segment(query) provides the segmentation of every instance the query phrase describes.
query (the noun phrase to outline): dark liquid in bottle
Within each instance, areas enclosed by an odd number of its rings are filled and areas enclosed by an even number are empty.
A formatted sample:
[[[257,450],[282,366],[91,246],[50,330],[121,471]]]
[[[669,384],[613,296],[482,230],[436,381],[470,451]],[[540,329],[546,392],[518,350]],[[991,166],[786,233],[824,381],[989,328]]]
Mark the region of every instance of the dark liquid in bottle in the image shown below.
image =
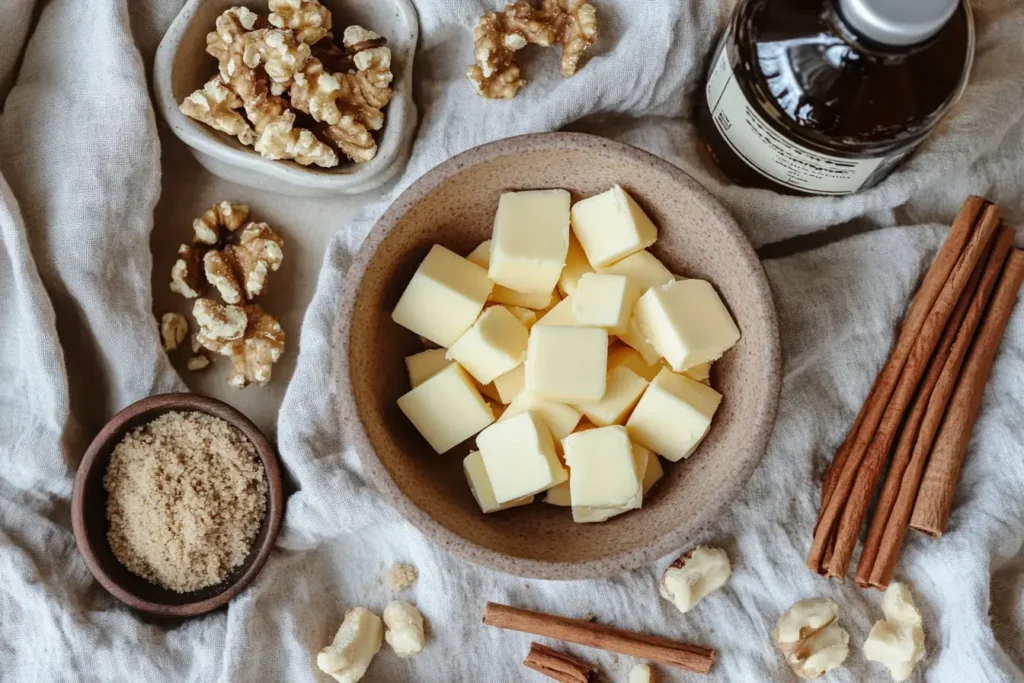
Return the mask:
[[[901,47],[883,46],[861,38],[845,25],[835,0],[740,0],[720,49],[725,50],[736,80],[750,106],[782,136],[807,149],[849,159],[886,158],[859,188],[867,188],[881,180],[933,129],[961,92],[973,52],[973,30],[968,8],[961,4],[945,27],[925,44]],[[698,125],[708,150],[722,170],[739,184],[794,194],[808,194],[799,188],[782,184],[753,169],[722,136],[711,117],[705,89],[698,105]]]

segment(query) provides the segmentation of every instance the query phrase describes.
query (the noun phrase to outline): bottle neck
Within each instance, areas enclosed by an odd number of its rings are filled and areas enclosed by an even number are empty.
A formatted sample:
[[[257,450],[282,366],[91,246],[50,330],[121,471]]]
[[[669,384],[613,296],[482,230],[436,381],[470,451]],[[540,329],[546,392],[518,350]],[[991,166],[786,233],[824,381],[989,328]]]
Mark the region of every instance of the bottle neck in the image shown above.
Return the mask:
[[[911,0],[905,3],[888,0],[832,0],[832,13],[844,32],[856,38],[858,42],[865,44],[874,51],[891,54],[912,52],[932,41],[947,24],[959,5],[959,0]]]

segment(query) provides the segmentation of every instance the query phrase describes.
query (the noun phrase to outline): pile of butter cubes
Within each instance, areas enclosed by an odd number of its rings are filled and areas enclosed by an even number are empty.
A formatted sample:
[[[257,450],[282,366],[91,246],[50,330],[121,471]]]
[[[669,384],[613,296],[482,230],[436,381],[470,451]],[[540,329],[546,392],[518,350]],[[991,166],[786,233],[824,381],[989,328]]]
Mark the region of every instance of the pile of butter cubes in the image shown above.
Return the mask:
[[[398,400],[399,407],[435,451],[443,454],[476,434],[476,448],[464,459],[464,470],[474,497],[484,514],[531,503],[542,492],[546,503],[571,507],[575,522],[598,522],[641,506],[645,495],[664,473],[658,456],[674,462],[688,457],[705,437],[722,397],[709,384],[710,365],[739,340],[740,332],[713,286],[704,280],[678,278],[647,250],[657,239],[657,228],[633,198],[619,186],[571,205],[570,193],[561,189],[509,192],[500,197],[491,239],[463,257],[437,244],[429,251],[393,311],[393,320],[437,347],[405,358],[412,389]]]

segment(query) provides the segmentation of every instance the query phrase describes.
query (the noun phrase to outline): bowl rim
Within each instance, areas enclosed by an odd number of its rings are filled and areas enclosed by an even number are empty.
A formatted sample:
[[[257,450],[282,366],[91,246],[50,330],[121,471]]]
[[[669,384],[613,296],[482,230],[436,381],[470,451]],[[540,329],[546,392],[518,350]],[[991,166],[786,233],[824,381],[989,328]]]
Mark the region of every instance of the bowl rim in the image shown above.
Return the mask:
[[[389,207],[373,226],[353,259],[345,280],[335,330],[335,369],[342,426],[348,440],[354,448],[365,473],[399,513],[432,541],[477,565],[530,579],[570,580],[606,577],[648,565],[684,545],[703,529],[709,526],[743,489],[763,457],[775,423],[782,378],[782,353],[777,314],[766,272],[751,243],[727,210],[696,179],[672,164],[632,145],[585,133],[554,132],[529,134],[502,139],[469,149],[436,166],[411,184]],[[596,147],[657,169],[673,181],[688,188],[704,202],[704,207],[723,227],[725,237],[742,253],[742,269],[753,274],[750,286],[757,308],[765,312],[769,333],[764,351],[767,359],[763,369],[765,385],[771,388],[751,426],[747,449],[755,454],[725,483],[719,504],[699,510],[689,521],[643,546],[611,555],[575,562],[541,560],[510,555],[477,544],[441,524],[414,504],[397,485],[375,452],[354,399],[348,363],[352,313],[367,269],[380,244],[413,205],[468,167],[488,162],[512,152],[563,150],[594,151]]]
[[[90,443],[76,471],[72,496],[72,523],[75,541],[90,573],[111,595],[130,607],[152,615],[164,617],[188,617],[201,615],[223,606],[248,586],[261,571],[273,548],[282,522],[285,502],[278,459],[272,446],[256,425],[238,410],[224,402],[210,397],[187,393],[166,393],[149,396],[128,406],[113,416]],[[223,419],[243,433],[254,446],[264,468],[267,479],[269,503],[261,526],[267,524],[267,533],[251,564],[219,593],[203,600],[173,605],[149,601],[124,588],[105,571],[93,549],[95,543],[107,541],[93,538],[87,532],[84,507],[84,488],[100,454],[119,438],[127,422],[158,411],[162,414],[174,410],[195,411]]]
[[[407,53],[402,61],[401,71],[395,74],[392,99],[389,104],[383,133],[379,136],[377,153],[372,160],[354,166],[352,172],[340,173],[336,169],[321,169],[265,158],[250,148],[238,149],[219,137],[227,134],[209,129],[181,113],[173,89],[173,76],[182,39],[186,30],[194,21],[199,8],[206,0],[188,0],[175,17],[161,39],[153,63],[153,88],[158,111],[176,137],[196,153],[204,154],[220,162],[265,178],[325,193],[355,194],[367,191],[390,180],[405,163],[417,121],[417,114],[412,91],[413,64],[419,40],[418,15],[411,0],[388,0],[396,5],[398,21],[407,25],[409,41]]]

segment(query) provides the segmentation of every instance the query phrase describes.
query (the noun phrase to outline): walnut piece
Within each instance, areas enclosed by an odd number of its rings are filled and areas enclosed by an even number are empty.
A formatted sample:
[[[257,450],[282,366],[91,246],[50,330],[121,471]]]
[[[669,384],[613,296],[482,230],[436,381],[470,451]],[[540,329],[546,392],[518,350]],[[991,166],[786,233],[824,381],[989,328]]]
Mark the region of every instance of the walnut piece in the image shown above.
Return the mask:
[[[849,633],[838,625],[838,605],[830,599],[811,599],[797,602],[780,618],[773,633],[777,647],[793,671],[802,678],[813,679],[841,665],[848,654]]]
[[[633,666],[630,670],[628,676],[628,683],[655,683],[655,678],[650,665],[644,664],[639,664]]]
[[[261,29],[245,33],[245,45],[242,55],[243,61],[249,68],[254,69],[262,64],[265,72],[275,83],[287,84],[302,67],[311,54],[309,45],[298,41],[291,30],[269,29]]]
[[[176,350],[184,340],[188,333],[188,322],[180,313],[169,312],[162,315],[160,321],[160,333],[164,350],[168,352]]]
[[[232,365],[227,381],[232,387],[243,388],[251,383],[264,385],[271,380],[272,365],[279,359],[285,347],[285,335],[278,321],[254,304],[243,307],[219,304],[209,299],[199,299],[192,310],[200,329],[196,340],[209,351],[231,357]]]
[[[268,159],[289,159],[306,166],[313,164],[322,167],[332,167],[337,165],[338,157],[332,149],[320,140],[309,130],[294,127],[295,117],[294,112],[286,111],[279,116],[264,129],[255,145],[255,150]]]
[[[206,253],[203,258],[204,270],[207,281],[217,289],[224,301],[228,304],[237,304],[242,301],[243,293],[242,285],[235,273],[231,257],[226,250],[214,250]]]
[[[202,370],[208,367],[210,363],[209,358],[201,354],[191,356],[187,362],[187,369],[194,372]]]
[[[217,353],[222,353],[222,349],[231,342],[241,340],[245,333],[248,322],[248,316],[242,308],[235,306],[225,306],[210,299],[200,298],[195,302],[192,312],[200,329],[196,335],[197,342],[204,348]]]
[[[316,0],[270,0],[268,20],[274,26],[280,29],[290,29],[298,40],[307,45],[312,46],[323,38],[330,36],[330,31],[332,27],[332,16],[329,10]]]
[[[387,628],[384,638],[398,656],[402,658],[409,658],[422,651],[425,645],[424,622],[423,617],[419,610],[410,603],[402,600],[395,600],[388,604],[383,613],[383,621]]]
[[[171,273],[170,290],[187,298],[195,298],[199,296],[201,285],[200,254],[198,250],[189,245],[181,244],[178,250],[178,258],[172,266]]]
[[[886,590],[881,605],[884,617],[874,624],[863,647],[865,658],[871,661],[882,663],[888,668],[894,681],[904,681],[908,679],[925,654],[923,624],[921,616],[914,603],[908,587],[901,582],[892,582]]]
[[[418,572],[415,566],[404,563],[400,563],[391,567],[385,576],[386,581],[390,590],[394,592],[401,592],[411,587],[416,581],[418,576]]]
[[[319,669],[335,678],[340,683],[355,683],[363,677],[372,659],[381,647],[383,631],[381,619],[365,608],[357,607],[348,610],[341,625],[332,642],[318,653],[316,662]]]
[[[679,611],[685,614],[707,595],[724,586],[731,574],[731,566],[727,555],[724,550],[703,546],[699,546],[679,558],[665,570],[658,588],[661,596],[673,603]]]
[[[217,130],[237,137],[242,144],[251,146],[255,141],[255,134],[245,119],[237,110],[243,106],[242,99],[222,82],[219,76],[214,76],[200,90],[196,90],[180,103],[179,108],[182,113]]]
[[[226,229],[229,233],[233,233],[243,225],[249,214],[249,206],[244,204],[236,204],[226,201],[221,201],[205,211],[202,216],[193,221],[194,243],[215,246],[219,245],[226,236],[221,229]]]
[[[490,12],[482,15],[473,30],[474,50],[474,64],[467,68],[467,76],[481,96],[487,99],[509,99],[515,96],[524,83],[515,60],[515,53],[530,43],[546,47],[557,42],[562,45],[561,72],[564,77],[575,75],[581,54],[593,44],[597,36],[596,8],[583,0],[543,0],[540,10],[521,0],[507,5],[503,12]]]

